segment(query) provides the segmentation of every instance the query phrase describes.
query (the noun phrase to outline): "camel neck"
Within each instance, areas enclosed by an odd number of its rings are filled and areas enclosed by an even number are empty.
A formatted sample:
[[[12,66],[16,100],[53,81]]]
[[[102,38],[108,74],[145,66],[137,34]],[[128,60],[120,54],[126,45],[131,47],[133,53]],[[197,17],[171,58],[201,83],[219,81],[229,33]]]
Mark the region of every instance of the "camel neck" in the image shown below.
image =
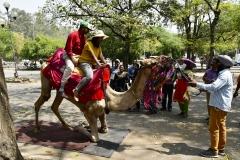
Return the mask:
[[[108,90],[109,95],[110,105],[109,106],[110,110],[126,110],[132,106],[143,97],[143,93],[147,79],[150,76],[151,72],[151,68],[143,68],[145,69],[140,69],[138,74],[132,86],[128,91],[124,92],[116,92],[112,90]]]

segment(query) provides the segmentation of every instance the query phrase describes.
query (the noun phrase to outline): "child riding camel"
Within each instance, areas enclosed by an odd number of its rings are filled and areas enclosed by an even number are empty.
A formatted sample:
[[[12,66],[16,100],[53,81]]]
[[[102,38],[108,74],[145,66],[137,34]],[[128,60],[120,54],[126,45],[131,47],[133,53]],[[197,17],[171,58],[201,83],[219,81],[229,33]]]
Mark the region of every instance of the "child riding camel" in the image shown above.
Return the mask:
[[[102,67],[106,67],[107,64],[105,58],[103,57],[102,50],[100,46],[100,44],[104,39],[108,38],[108,36],[104,34],[105,33],[101,30],[97,30],[94,34],[85,45],[82,52],[81,56],[79,58],[79,65],[83,72],[84,72],[84,76],[73,91],[75,100],[78,101],[78,96],[79,92],[86,84],[90,82],[93,77],[93,68],[96,66]],[[98,57],[100,59],[103,64],[102,64],[98,61]]]

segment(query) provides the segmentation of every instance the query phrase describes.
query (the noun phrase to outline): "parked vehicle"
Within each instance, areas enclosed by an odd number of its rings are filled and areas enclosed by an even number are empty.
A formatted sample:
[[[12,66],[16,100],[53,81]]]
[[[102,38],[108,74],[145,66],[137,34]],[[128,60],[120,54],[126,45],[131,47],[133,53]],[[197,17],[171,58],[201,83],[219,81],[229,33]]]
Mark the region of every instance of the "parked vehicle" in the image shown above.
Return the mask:
[[[234,61],[234,66],[240,66],[240,58],[238,58],[238,59]]]
[[[6,63],[2,58],[2,65],[6,65]]]
[[[197,57],[195,60],[195,63],[200,63],[201,62],[200,58]]]
[[[36,61],[24,61],[24,65],[25,65],[27,69],[32,70],[38,69],[41,68],[40,64],[37,64]]]

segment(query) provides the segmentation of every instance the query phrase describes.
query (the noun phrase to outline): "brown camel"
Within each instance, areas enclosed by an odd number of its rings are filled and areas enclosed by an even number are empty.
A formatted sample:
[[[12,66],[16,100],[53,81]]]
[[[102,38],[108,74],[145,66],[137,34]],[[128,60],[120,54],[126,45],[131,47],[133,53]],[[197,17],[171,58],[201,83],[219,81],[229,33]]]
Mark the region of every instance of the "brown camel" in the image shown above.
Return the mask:
[[[98,131],[105,134],[108,130],[106,121],[106,117],[105,110],[106,104],[104,99],[100,100],[88,101],[87,103],[83,103],[75,101],[73,97],[68,95],[67,99],[74,104],[83,112],[85,117],[89,124],[90,130],[91,128],[91,133],[87,131],[83,126],[77,126],[73,128],[66,123],[63,119],[59,113],[58,109],[63,99],[63,98],[56,94],[56,96],[52,105],[51,108],[54,113],[59,119],[65,128],[81,132],[89,137],[93,142],[97,142],[99,140]],[[107,87],[106,92],[107,102],[109,110],[112,111],[126,110],[135,104],[139,100],[140,100],[143,94],[144,89],[146,80],[150,76],[152,71],[151,67],[160,62],[160,56],[159,59],[150,59],[139,62],[141,63],[141,68],[136,79],[134,83],[128,91],[124,92],[117,92],[111,89],[111,87]],[[41,132],[38,120],[38,113],[40,108],[44,103],[46,101],[50,98],[51,94],[51,88],[52,88],[48,79],[41,74],[41,81],[42,85],[41,94],[39,98],[35,103],[35,133]],[[99,118],[101,125],[100,129],[97,126],[97,119]],[[165,61],[170,59],[169,57],[161,56],[161,60],[164,59]]]

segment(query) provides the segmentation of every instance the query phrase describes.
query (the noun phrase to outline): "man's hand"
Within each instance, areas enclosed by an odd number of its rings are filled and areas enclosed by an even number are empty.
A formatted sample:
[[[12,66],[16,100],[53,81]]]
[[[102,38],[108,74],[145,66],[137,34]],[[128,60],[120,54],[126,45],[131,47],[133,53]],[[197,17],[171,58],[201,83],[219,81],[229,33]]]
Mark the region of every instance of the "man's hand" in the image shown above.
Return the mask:
[[[238,93],[236,91],[233,95],[233,99],[234,98],[238,96]]]
[[[196,87],[197,83],[197,82],[193,80],[190,82],[188,82],[188,85],[192,87]]]
[[[215,81],[215,79],[211,79],[210,81],[211,83]]]
[[[71,56],[71,59],[75,67],[78,66],[78,59],[77,59],[73,56]]]
[[[207,77],[203,77],[203,81],[205,82],[209,79]]]
[[[106,64],[101,64],[100,67],[102,68],[104,68],[108,65]]]

